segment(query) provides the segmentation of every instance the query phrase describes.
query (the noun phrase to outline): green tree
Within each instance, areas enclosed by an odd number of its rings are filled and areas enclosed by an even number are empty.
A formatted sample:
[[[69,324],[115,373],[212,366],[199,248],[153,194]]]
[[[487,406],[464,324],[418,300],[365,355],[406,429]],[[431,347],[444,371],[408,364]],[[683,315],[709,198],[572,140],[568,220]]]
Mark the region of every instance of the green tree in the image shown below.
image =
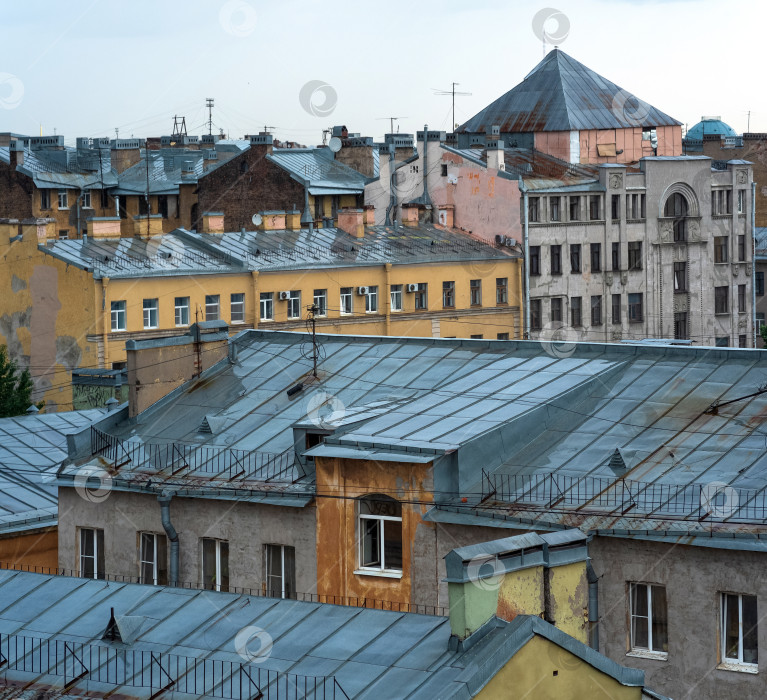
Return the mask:
[[[9,359],[6,345],[1,345],[0,350],[0,417],[6,417],[24,414],[31,404],[31,394],[33,385],[29,371],[26,369],[20,372],[15,361]],[[41,408],[45,402],[40,402],[36,407]]]
[[[767,325],[762,325],[760,328],[760,334],[766,345],[767,343]]]

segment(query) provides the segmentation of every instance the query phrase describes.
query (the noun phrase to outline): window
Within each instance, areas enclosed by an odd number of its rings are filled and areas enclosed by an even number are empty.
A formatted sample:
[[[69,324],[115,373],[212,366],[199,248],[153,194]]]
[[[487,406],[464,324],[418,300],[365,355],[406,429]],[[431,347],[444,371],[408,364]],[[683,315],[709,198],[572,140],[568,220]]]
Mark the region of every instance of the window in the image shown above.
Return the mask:
[[[612,323],[617,325],[621,324],[621,294],[612,294]]]
[[[505,333],[497,333],[497,340],[509,340],[509,333],[507,332]]]
[[[278,598],[294,598],[296,593],[295,574],[295,548],[291,546],[269,544],[265,546],[266,566],[266,587],[268,596]]]
[[[630,616],[631,620],[630,641],[631,651],[653,652],[667,654],[668,650],[668,633],[666,591],[664,586],[639,583],[630,583]]]
[[[757,333],[760,337],[761,333],[762,327],[765,326],[765,314],[760,312],[756,314],[756,325]]]
[[[687,292],[687,262],[673,262],[674,278],[674,293],[683,293]]]
[[[185,326],[189,325],[190,311],[190,297],[175,297],[174,307],[175,313],[175,326]]]
[[[726,337],[715,337],[715,346],[718,347],[728,347],[729,345],[729,337],[724,336]]]
[[[105,579],[104,547],[104,532],[102,529],[80,528],[79,571],[79,575],[84,578]]]
[[[634,293],[628,295],[628,319],[630,323],[637,323],[643,321],[643,293]]]
[[[529,258],[530,256],[529,265],[530,268],[529,273],[530,276],[536,276],[540,275],[540,246],[529,246]]]
[[[100,200],[101,208],[106,210],[109,206],[109,195],[106,189],[102,189],[100,192]]]
[[[496,278],[496,305],[508,304],[508,278]]]
[[[448,173],[448,166],[446,163],[442,163],[444,164],[441,164],[441,176],[443,177],[447,177]]]
[[[628,270],[642,270],[642,245],[641,241],[630,241],[628,244]]]
[[[91,203],[91,192],[88,190],[82,192],[82,208],[92,208]]]
[[[714,238],[714,263],[724,263],[728,262],[728,236],[719,236]]]
[[[66,240],[69,238],[68,234],[68,230],[60,230],[58,236],[60,240]]]
[[[562,298],[551,298],[551,308],[550,319],[552,323],[556,322],[561,323],[563,319],[562,304]]]
[[[353,311],[353,289],[350,287],[342,287],[340,290],[340,314],[351,314]]]
[[[483,334],[472,334],[471,336],[470,334],[470,339],[483,339]]]
[[[680,340],[689,339],[688,328],[688,316],[687,312],[676,312],[674,315],[674,338]]]
[[[68,195],[67,190],[58,190],[58,209],[68,209]]]
[[[244,293],[233,293],[230,297],[230,315],[231,323],[244,323],[245,319],[245,297]]]
[[[687,241],[687,228],[688,204],[686,199],[681,193],[675,193],[669,197],[665,204],[664,213],[665,217],[673,218],[673,237],[675,242],[683,242]]]
[[[401,311],[403,307],[402,304],[402,285],[392,285],[390,291],[391,311]]]
[[[530,330],[540,330],[542,327],[542,322],[541,299],[530,299]]]
[[[602,299],[601,295],[599,296],[591,296],[591,326],[602,326]]]
[[[757,596],[727,593],[721,593],[721,630],[720,639],[722,640],[721,659],[723,663],[730,663],[756,666],[758,662],[757,625]]]
[[[163,219],[168,219],[168,195],[158,195],[158,210],[160,214]]]
[[[738,336],[738,347],[741,348],[746,348],[747,346],[747,336],[742,334]]]
[[[326,316],[327,312],[327,289],[315,289],[313,293],[313,304],[315,308],[314,313],[315,316]]]
[[[152,299],[143,299],[143,325],[145,329],[155,328],[159,327],[159,302],[157,298]]]
[[[601,272],[601,243],[591,243],[590,246],[591,272]]]
[[[590,220],[600,220],[600,201],[601,197],[598,195],[591,195],[589,198],[589,216]]]
[[[415,310],[426,310],[428,307],[428,287],[427,283],[419,283],[417,286],[417,290],[415,294]]]
[[[208,538],[202,538],[202,567],[203,585],[206,590],[229,591],[229,572],[228,557],[229,549],[227,541]]]
[[[528,220],[531,222],[537,222],[540,220],[539,213],[539,197],[529,197],[528,202]]]
[[[611,198],[611,217],[613,221],[618,221],[620,218],[620,205],[621,195],[614,194]]]
[[[626,196],[626,211],[628,220],[642,220],[646,218],[646,194],[631,194]]]
[[[742,215],[745,211],[745,190],[738,190],[737,201],[737,212]]]
[[[742,235],[738,235],[737,241],[738,255],[738,261],[743,263],[746,259],[746,239],[745,235],[740,234]]]
[[[728,286],[719,286],[715,288],[715,314],[723,314],[728,313]]]
[[[205,321],[219,320],[220,316],[220,295],[205,295]]]
[[[764,271],[756,271],[755,276],[755,292],[756,296],[764,296]]]
[[[372,313],[377,312],[378,308],[377,309],[378,286],[369,286],[365,295],[365,311],[368,313]]]
[[[712,190],[712,215],[726,215],[732,213],[732,190],[728,189],[729,190]]]
[[[570,221],[578,221],[580,218],[579,212],[580,196],[569,196],[569,215]]]
[[[123,300],[119,301],[111,301],[111,331],[122,331],[126,330],[126,301]]]
[[[571,324],[574,327],[578,327],[582,326],[582,297],[572,297],[570,300]]]
[[[273,311],[274,306],[273,301],[273,292],[262,292],[260,295],[260,320],[264,321],[273,320],[274,316]]]
[[[287,319],[301,319],[301,291],[293,290],[289,292],[289,297],[287,301]]]
[[[612,258],[612,271],[620,271],[620,242],[613,242],[611,250]]]
[[[402,573],[402,513],[401,504],[388,496],[376,494],[359,499],[359,519],[360,569],[369,571]]]
[[[561,254],[561,245],[551,245],[551,274],[555,274],[558,275],[562,273]]]
[[[557,222],[561,221],[560,204],[560,197],[550,197],[550,218],[552,222]]]
[[[142,532],[138,534],[140,539],[139,566],[139,582],[144,584],[161,585],[167,585],[168,581],[167,546],[167,539],[165,535]]]
[[[570,257],[571,273],[581,273],[581,244],[570,244]]]
[[[481,280],[477,279],[473,280],[470,280],[470,302],[471,306],[480,306],[482,302],[481,295]]]
[[[738,286],[738,313],[746,313],[746,285],[742,284]]]
[[[42,189],[44,190],[40,190],[40,208],[46,210],[51,208],[50,201],[50,190]]]
[[[443,307],[449,308],[455,306],[455,281],[443,281]]]

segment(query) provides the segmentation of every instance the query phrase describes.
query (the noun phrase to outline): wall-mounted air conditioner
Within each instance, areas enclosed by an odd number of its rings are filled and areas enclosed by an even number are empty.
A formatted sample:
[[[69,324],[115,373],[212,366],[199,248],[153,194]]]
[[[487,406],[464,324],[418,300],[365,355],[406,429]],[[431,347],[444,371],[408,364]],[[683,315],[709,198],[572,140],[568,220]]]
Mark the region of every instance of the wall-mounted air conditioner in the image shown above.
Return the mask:
[[[369,290],[370,289],[366,286],[361,286],[357,287],[357,294],[361,296],[367,295]]]
[[[409,284],[406,286],[407,292],[412,293],[413,293],[418,291],[418,284]]]
[[[289,300],[290,298],[290,292],[288,291],[282,291],[278,293],[278,296],[279,300]]]

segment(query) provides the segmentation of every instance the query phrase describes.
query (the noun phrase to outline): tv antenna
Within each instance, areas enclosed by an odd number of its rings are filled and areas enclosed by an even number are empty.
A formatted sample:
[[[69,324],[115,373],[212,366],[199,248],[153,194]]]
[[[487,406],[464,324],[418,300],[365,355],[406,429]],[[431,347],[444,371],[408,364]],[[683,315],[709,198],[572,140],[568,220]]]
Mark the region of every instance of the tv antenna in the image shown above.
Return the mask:
[[[387,118],[390,122],[390,132],[388,133],[395,133],[394,130],[394,121],[397,121],[401,119],[405,119],[409,117],[403,117],[391,116],[389,117],[377,118],[377,120],[387,120]]]
[[[455,121],[455,96],[471,96],[473,93],[467,92],[456,91],[455,87],[461,83],[456,82],[452,82],[451,90],[432,89],[435,95],[444,96],[452,96],[452,124],[451,131],[454,131],[457,125]]]
[[[173,132],[172,130],[171,138],[174,140],[183,136],[187,136],[187,130],[184,116],[179,117],[174,115],[173,120],[174,118]]]
[[[208,121],[209,129],[209,135],[212,135],[212,109],[214,105],[214,98],[206,98],[206,106],[209,112],[209,117]]]

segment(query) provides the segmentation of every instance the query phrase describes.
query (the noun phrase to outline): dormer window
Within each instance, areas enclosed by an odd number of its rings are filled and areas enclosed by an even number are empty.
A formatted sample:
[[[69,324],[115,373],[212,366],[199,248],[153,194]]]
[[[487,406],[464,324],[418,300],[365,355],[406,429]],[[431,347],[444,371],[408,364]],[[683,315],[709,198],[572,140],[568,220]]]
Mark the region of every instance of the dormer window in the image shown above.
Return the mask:
[[[400,503],[391,497],[380,494],[372,494],[358,500],[359,515],[359,573],[401,575],[402,569],[402,508]]]

